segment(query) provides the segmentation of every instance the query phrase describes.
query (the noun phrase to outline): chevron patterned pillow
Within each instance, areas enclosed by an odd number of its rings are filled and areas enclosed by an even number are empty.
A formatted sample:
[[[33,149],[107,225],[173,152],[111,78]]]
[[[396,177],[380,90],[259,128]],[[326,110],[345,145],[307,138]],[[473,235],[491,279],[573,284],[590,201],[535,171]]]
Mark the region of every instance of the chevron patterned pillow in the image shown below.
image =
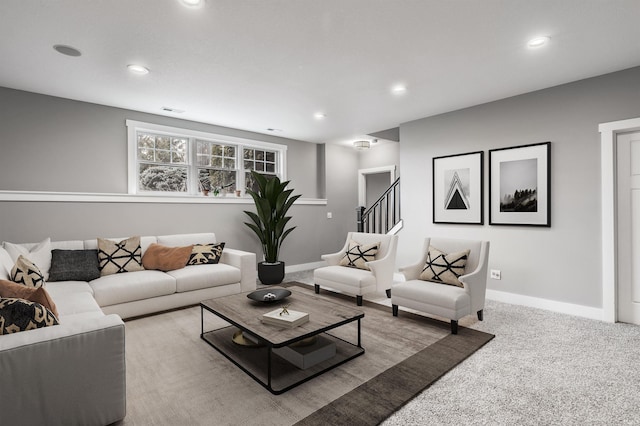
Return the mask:
[[[430,245],[428,252],[426,262],[420,276],[420,280],[430,281],[438,283],[452,285],[460,287],[464,287],[458,278],[465,273],[465,267],[470,250],[465,250],[460,252],[447,254]]]
[[[45,283],[44,276],[38,267],[26,257],[20,255],[17,260],[10,274],[11,281],[24,285],[28,287],[37,288],[42,287]]]
[[[365,245],[359,243],[352,239],[349,243],[348,250],[340,261],[341,266],[351,267],[366,270],[370,270],[366,263],[374,260],[380,246],[380,242]]]
[[[131,272],[144,270],[142,263],[142,253],[139,236],[135,236],[118,242],[100,238],[97,239],[98,251],[98,257],[101,276],[109,275],[117,273]]]

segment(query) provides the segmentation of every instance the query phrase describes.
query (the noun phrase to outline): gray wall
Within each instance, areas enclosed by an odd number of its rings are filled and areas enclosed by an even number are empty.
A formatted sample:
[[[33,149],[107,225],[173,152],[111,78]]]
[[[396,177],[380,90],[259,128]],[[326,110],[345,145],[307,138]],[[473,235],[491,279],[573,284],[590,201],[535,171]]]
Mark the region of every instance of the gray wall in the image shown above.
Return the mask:
[[[315,144],[99,105],[8,89],[0,87],[0,190],[108,193],[127,193],[127,138],[125,121],[129,119],[214,133],[260,140],[288,146],[288,177],[293,188],[305,198],[327,197],[334,212],[334,220],[326,219],[327,205],[295,205],[292,209],[292,224],[298,226],[284,244],[281,258],[289,265],[320,261],[320,254],[332,252],[337,245],[341,247],[349,223],[355,224],[355,184],[356,154],[347,150],[339,154],[332,148],[327,155],[323,146]],[[20,202],[1,201],[0,206],[0,240],[19,242],[35,242],[50,236],[53,240],[86,239],[102,236],[155,235],[191,232],[215,232],[219,241],[224,241],[231,247],[261,253],[257,238],[242,224],[246,217],[241,211],[254,208],[251,204],[140,203]],[[347,183],[332,177],[345,173],[342,167],[352,167],[354,177]],[[333,167],[342,169],[333,174]],[[332,176],[326,183],[325,175]],[[343,203],[351,203],[347,209]]]
[[[406,264],[418,259],[422,240],[427,236],[443,236],[484,239],[491,241],[490,268],[502,270],[502,281],[489,280],[488,287],[495,290],[592,307],[602,307],[601,250],[600,145],[598,123],[640,117],[640,67],[639,67],[407,123],[400,125],[401,137],[402,211],[405,226],[400,235],[398,264]],[[552,228],[536,228],[488,225],[488,149],[552,141]],[[485,150],[485,225],[433,225],[432,220],[432,157],[469,152]]]
[[[400,154],[400,149],[402,145],[399,143],[392,142],[390,143],[380,143],[376,145],[372,145],[372,149],[361,151],[359,151],[359,160],[358,169],[364,169],[372,168],[395,165],[396,167],[396,175],[399,176]]]

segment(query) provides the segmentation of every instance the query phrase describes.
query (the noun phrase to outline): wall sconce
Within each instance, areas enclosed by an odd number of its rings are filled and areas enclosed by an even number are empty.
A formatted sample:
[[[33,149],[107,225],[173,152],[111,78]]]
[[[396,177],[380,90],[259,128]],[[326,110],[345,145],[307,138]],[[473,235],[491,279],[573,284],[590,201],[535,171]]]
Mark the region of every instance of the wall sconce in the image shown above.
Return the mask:
[[[357,141],[353,142],[354,148],[357,150],[365,150],[370,148],[370,141],[364,140],[359,140],[361,141]]]

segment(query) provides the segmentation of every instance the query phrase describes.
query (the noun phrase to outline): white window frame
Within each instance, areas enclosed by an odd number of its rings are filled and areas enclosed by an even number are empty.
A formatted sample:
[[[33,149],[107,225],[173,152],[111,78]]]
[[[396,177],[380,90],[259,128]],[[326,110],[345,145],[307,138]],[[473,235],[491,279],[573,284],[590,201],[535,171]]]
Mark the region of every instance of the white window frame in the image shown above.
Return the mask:
[[[195,196],[200,194],[198,183],[198,173],[196,140],[200,140],[236,146],[236,166],[235,170],[237,174],[236,189],[245,189],[245,173],[243,157],[243,148],[261,149],[275,151],[278,157],[276,163],[276,174],[282,181],[286,181],[287,146],[257,140],[198,131],[131,120],[126,120],[128,145],[128,194],[134,194],[155,195],[173,197]],[[186,165],[188,169],[188,191],[184,193],[165,191],[138,191],[138,161],[137,132],[146,132],[155,134],[180,137],[188,139],[188,157]]]

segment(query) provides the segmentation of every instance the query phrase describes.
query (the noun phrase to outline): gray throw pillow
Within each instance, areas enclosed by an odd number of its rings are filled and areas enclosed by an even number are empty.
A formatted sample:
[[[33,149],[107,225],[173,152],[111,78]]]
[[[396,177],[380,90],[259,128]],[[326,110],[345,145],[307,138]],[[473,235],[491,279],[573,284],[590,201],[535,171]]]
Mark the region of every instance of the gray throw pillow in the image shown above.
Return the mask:
[[[67,250],[55,249],[51,251],[52,256],[50,273],[49,274],[49,281],[90,281],[100,277],[100,273],[97,250]]]

